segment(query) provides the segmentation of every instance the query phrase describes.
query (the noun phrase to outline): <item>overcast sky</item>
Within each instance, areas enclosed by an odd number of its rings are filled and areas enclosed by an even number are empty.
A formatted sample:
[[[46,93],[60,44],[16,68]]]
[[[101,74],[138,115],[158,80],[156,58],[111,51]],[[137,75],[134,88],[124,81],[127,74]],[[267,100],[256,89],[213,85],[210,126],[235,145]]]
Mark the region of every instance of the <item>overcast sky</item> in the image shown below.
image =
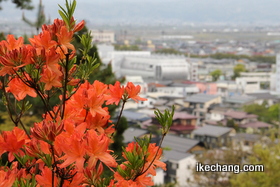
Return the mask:
[[[92,23],[132,23],[170,23],[183,23],[244,23],[250,24],[269,23],[276,24],[280,23],[280,0],[77,0],[77,8],[75,16],[76,19],[85,19]],[[13,7],[15,6],[7,2],[2,3],[3,10],[0,11],[0,21],[5,21],[9,20],[16,21],[20,21],[21,17],[22,11]],[[64,0],[43,0],[46,15],[51,17],[51,19],[59,17],[57,12],[58,8],[57,3],[64,6],[65,2]],[[34,12],[25,11],[26,16],[34,19],[39,0],[32,0],[35,7]]]

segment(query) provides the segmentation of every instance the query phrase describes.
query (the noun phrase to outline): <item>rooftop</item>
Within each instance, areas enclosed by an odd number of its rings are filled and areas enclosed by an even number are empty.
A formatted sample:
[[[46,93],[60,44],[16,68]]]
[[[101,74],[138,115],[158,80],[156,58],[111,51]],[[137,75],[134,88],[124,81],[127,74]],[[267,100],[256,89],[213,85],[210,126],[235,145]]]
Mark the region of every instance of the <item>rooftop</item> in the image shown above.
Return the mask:
[[[236,133],[236,135],[232,137],[233,139],[242,140],[249,141],[253,141],[253,142],[261,139],[262,136],[257,134],[240,133]]]
[[[215,95],[205,94],[199,93],[201,94],[197,94],[186,97],[185,101],[190,102],[200,103],[204,103],[212,100],[213,99],[220,97],[221,96]]]
[[[238,95],[234,94],[236,95],[229,96],[224,99],[225,102],[232,103],[237,103],[242,104],[250,102],[256,99],[255,97],[246,95]]]
[[[239,126],[239,127],[244,128],[268,128],[272,127],[272,125],[264,122],[257,121],[255,122],[250,122]]]
[[[199,141],[197,140],[185,138],[177,136],[171,135],[166,135],[166,137],[164,139],[162,146],[164,148],[169,148],[174,151],[184,152],[185,153],[187,152],[199,143]]]
[[[224,115],[228,117],[234,118],[235,119],[239,119],[252,118],[256,118],[259,116],[252,114],[247,114],[246,112],[238,111],[231,110],[227,111]]]
[[[127,143],[132,142],[134,141],[134,137],[140,137],[148,133],[148,131],[146,130],[135,128],[129,128],[123,133],[124,141],[122,142]]]
[[[217,126],[211,125],[205,125],[203,126],[198,128],[192,132],[195,135],[203,135],[215,137],[218,137],[230,132],[233,129],[226,127]]]
[[[176,162],[186,158],[192,156],[192,154],[188,153],[181,152],[173,150],[167,150],[163,152],[163,161],[176,161]]]

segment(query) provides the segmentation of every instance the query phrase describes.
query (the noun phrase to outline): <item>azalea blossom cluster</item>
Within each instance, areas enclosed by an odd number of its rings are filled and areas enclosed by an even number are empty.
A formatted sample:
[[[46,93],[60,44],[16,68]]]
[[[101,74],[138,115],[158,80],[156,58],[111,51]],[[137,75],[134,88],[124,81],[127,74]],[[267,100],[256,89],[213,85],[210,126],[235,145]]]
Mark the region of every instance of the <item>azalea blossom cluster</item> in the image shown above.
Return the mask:
[[[12,131],[3,131],[0,136],[0,157],[7,156],[7,162],[0,164],[0,187],[22,186],[63,187],[70,186],[74,187],[83,186],[148,186],[153,185],[151,176],[156,175],[156,168],[166,169],[164,163],[160,161],[162,150],[159,146],[150,142],[150,137],[129,144],[123,151],[122,158],[123,162],[117,163],[119,159],[109,147],[113,141],[113,137],[117,127],[112,123],[108,108],[108,105],[123,103],[130,99],[137,102],[147,100],[139,96],[141,87],[129,82],[124,86],[118,81],[111,85],[107,85],[99,81],[95,81],[91,84],[86,80],[91,72],[95,68],[94,59],[84,54],[85,63],[76,62],[76,49],[71,43],[75,32],[81,30],[84,26],[84,20],[77,24],[73,17],[76,2],[70,3],[66,2],[66,9],[61,9],[62,20],[56,19],[53,24],[42,26],[42,32],[29,39],[30,44],[25,44],[22,37],[16,38],[12,35],[8,35],[6,40],[0,41],[0,86],[3,93],[3,101],[15,126]],[[28,101],[32,97],[39,97],[44,105],[45,111],[42,121],[34,124],[29,133],[20,119],[31,106]],[[82,52],[88,51],[90,40],[85,36],[80,37],[85,48]],[[53,107],[49,101],[56,97],[61,101]],[[113,173],[111,177],[104,175],[105,169]]]

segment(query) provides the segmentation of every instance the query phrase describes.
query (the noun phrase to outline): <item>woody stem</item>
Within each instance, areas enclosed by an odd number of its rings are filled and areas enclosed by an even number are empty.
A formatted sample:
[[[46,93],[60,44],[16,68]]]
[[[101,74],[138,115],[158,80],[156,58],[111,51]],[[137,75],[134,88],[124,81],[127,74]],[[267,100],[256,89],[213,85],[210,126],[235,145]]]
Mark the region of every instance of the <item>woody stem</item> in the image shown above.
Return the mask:
[[[122,106],[120,112],[119,116],[118,117],[117,124],[116,122],[115,129],[117,130],[119,123],[122,115],[122,111],[123,112],[126,101],[127,100],[123,100]]]
[[[64,55],[66,56],[65,66],[64,69],[65,67],[64,78],[63,91],[62,98],[61,115],[61,119],[63,119],[64,114],[65,110],[66,100],[67,89],[68,77],[68,68],[69,58],[70,54],[69,53]]]

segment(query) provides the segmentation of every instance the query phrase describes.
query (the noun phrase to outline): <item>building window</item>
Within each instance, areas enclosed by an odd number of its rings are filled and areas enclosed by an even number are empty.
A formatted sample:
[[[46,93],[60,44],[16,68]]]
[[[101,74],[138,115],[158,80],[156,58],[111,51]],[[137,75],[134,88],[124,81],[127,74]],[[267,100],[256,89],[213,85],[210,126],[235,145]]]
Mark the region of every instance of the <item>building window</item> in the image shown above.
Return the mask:
[[[177,170],[178,168],[178,164],[174,163],[172,163],[171,167],[173,170]]]

